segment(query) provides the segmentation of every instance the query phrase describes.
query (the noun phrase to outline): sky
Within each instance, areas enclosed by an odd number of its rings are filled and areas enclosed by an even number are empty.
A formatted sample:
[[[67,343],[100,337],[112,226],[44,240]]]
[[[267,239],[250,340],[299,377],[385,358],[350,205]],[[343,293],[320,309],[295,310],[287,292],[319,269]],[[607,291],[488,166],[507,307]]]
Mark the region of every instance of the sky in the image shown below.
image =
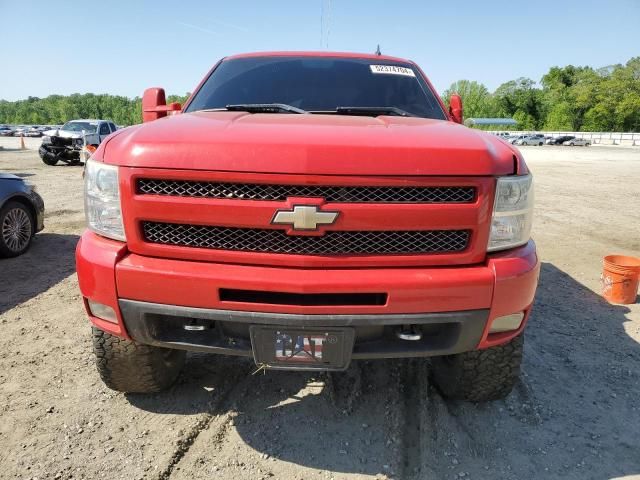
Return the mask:
[[[535,1],[441,0],[306,0],[148,1],[0,0],[0,99],[15,100],[31,96],[44,97],[51,94],[106,93],[135,97],[151,86],[163,86],[169,95],[190,92],[218,59],[235,53],[276,50],[323,50],[373,53],[379,43],[382,53],[410,59],[418,63],[441,93],[453,82],[462,79],[478,80],[492,91],[502,83],[520,77],[529,77],[538,82],[551,66],[584,65],[599,67],[625,62],[634,56],[640,56],[640,0],[539,0]]]

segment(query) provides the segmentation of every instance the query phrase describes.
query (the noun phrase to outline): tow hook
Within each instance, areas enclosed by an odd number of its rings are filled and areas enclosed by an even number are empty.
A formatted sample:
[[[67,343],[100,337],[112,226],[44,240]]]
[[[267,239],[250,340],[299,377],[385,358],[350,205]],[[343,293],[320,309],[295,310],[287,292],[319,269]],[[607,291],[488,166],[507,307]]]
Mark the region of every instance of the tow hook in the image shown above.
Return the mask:
[[[189,323],[187,323],[183,325],[183,329],[187,331],[204,331],[207,327],[206,325],[200,324],[197,323],[197,320],[193,320]]]
[[[399,329],[395,331],[396,335],[398,339],[409,341],[418,341],[422,339],[422,333],[413,325],[404,325]]]

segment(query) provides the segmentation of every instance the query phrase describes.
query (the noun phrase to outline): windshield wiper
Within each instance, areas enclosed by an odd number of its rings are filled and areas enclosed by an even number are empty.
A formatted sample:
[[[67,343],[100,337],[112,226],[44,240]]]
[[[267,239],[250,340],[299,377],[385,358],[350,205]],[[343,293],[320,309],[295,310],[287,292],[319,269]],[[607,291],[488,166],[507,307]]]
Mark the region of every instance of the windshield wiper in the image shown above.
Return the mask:
[[[399,108],[391,106],[379,107],[349,107],[341,106],[336,108],[335,113],[343,115],[355,115],[368,116],[391,115],[407,117],[413,117],[414,115]]]
[[[243,111],[251,113],[289,113],[304,114],[308,113],[307,111],[290,105],[278,103],[268,103],[266,104],[236,104],[228,105],[224,108],[229,111]]]

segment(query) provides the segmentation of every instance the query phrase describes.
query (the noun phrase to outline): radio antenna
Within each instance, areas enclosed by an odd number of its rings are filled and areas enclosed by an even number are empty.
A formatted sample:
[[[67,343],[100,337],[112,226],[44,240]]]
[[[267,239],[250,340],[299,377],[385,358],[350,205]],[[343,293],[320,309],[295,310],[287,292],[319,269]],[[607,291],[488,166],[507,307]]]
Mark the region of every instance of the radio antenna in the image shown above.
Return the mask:
[[[323,46],[323,41],[324,27],[323,23],[324,19],[324,0],[320,0],[321,5],[320,26],[320,48],[324,47]]]
[[[329,46],[329,41],[331,26],[331,12],[332,4],[331,0],[328,0],[327,18],[326,21],[327,25],[326,40],[326,47],[328,50]]]
[[[329,45],[329,40],[331,28],[331,14],[332,4],[331,0],[321,0],[320,25],[320,47],[328,49]]]

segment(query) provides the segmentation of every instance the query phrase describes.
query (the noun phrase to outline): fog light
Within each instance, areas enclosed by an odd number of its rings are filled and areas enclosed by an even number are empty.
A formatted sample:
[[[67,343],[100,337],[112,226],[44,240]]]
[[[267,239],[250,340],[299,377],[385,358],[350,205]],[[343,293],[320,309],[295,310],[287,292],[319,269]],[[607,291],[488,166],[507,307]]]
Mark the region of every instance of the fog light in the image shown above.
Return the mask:
[[[524,317],[524,312],[519,312],[494,319],[491,325],[489,333],[496,333],[517,330],[520,326]]]
[[[116,313],[112,307],[94,301],[90,299],[87,299],[88,304],[92,315],[99,318],[110,322],[117,323],[117,318]]]

